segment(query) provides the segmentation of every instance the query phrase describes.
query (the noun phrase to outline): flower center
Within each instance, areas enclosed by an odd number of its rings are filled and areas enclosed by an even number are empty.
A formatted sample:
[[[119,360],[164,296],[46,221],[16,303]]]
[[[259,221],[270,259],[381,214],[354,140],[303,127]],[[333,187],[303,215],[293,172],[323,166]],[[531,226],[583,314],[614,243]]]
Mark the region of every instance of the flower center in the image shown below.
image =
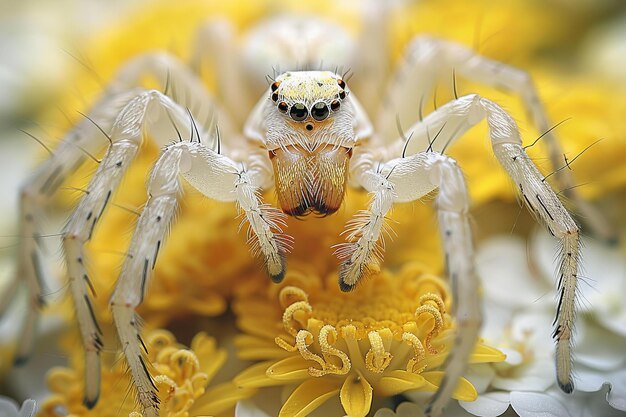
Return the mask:
[[[302,289],[296,286],[286,286],[279,292],[279,302],[283,309],[282,324],[285,331],[291,336],[289,341],[280,336],[275,338],[276,345],[287,351],[299,353],[303,359],[313,362],[308,370],[310,376],[344,375],[352,371],[365,375],[370,382],[378,380],[385,371],[400,369],[419,374],[427,368],[426,358],[446,351],[445,345],[435,339],[450,326],[445,301],[449,298],[446,286],[440,278],[412,268],[397,277],[382,273],[365,284],[361,290],[354,293],[325,292],[324,297],[310,296]]]

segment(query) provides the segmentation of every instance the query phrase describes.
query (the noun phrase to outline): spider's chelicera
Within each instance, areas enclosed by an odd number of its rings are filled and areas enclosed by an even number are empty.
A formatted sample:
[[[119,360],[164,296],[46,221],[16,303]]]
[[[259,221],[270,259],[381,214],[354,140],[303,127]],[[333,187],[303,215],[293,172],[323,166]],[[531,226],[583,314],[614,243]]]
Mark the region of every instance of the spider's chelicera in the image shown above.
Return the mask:
[[[101,334],[91,303],[90,279],[85,266],[84,246],[137,152],[146,131],[163,149],[148,179],[148,198],[137,225],[111,301],[112,314],[143,412],[150,417],[158,416],[158,397],[145,363],[136,308],[142,302],[151,273],[181,197],[181,178],[212,200],[234,201],[243,212],[254,251],[264,260],[269,276],[276,282],[283,280],[291,238],[283,233],[285,215],[332,214],[341,206],[347,185],[364,189],[372,195],[371,204],[348,224],[347,241],[335,247],[341,262],[337,279],[342,290],[353,290],[373,263],[381,261],[385,218],[395,203],[415,201],[437,189],[436,207],[444,246],[446,267],[453,291],[457,332],[442,383],[426,412],[438,416],[452,394],[477,339],[481,323],[479,283],[474,264],[474,251],[468,217],[469,200],[462,170],[452,158],[441,153],[445,146],[462,137],[471,127],[484,120],[488,124],[494,154],[514,182],[527,206],[562,244],[557,314],[555,325],[557,380],[564,392],[573,391],[570,356],[579,252],[578,227],[523,149],[517,124],[497,103],[475,94],[458,97],[422,119],[418,107],[412,104],[431,94],[439,76],[452,74],[496,86],[505,86],[521,96],[540,131],[548,131],[548,122],[530,78],[520,70],[486,59],[454,43],[420,37],[412,41],[396,74],[389,78],[377,63],[384,62],[381,25],[373,21],[359,43],[351,39],[341,28],[314,18],[281,17],[251,30],[241,54],[218,54],[219,46],[236,43],[222,32],[224,22],[213,22],[200,35],[207,50],[196,54],[220,58],[214,62],[221,85],[229,87],[218,105],[193,72],[169,54],[147,54],[127,62],[85,120],[81,121],[23,187],[21,197],[21,236],[38,236],[43,201],[85,160],[85,152],[96,153],[105,146],[109,148],[62,234],[71,291],[86,351],[85,404],[90,407],[98,400]],[[295,68],[295,63],[315,65],[322,60],[348,63],[356,72],[367,63],[369,78],[350,86],[336,70],[288,71],[275,77],[246,120],[241,137],[235,128],[245,98],[241,68],[270,68],[280,60],[281,67]],[[35,239],[21,240],[19,274],[27,280],[35,307],[43,305],[41,255]],[[165,93],[139,88],[139,81],[147,72],[166,79],[169,85],[187,93],[183,102],[168,88]],[[32,308],[18,350],[18,359],[26,357],[33,344],[32,331],[38,309]],[[221,135],[217,134],[215,119],[189,124],[190,113],[205,114],[210,109],[218,109]],[[396,115],[414,121],[410,141],[395,133]],[[262,202],[260,191],[274,187],[277,192],[280,210]],[[549,132],[544,139],[556,147],[555,139]],[[181,139],[172,143],[174,124]],[[373,51],[358,51],[357,45],[369,45]],[[377,93],[385,89],[387,96],[382,100]],[[107,132],[105,138],[95,125]]]

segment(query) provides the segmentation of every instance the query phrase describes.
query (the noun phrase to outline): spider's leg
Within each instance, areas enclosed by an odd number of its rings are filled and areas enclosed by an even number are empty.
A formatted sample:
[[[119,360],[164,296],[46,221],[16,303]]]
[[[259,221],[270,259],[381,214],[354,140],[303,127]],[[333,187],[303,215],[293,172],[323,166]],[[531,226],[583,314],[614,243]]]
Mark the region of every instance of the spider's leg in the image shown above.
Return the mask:
[[[184,110],[158,91],[141,91],[128,101],[114,121],[110,135],[110,145],[95,174],[71,216],[63,233],[63,243],[68,273],[70,291],[74,302],[78,322],[85,349],[85,405],[92,408],[97,401],[99,393],[100,373],[99,353],[102,348],[101,332],[88,291],[93,289],[85,264],[84,244],[90,240],[94,229],[101,217],[114,192],[118,187],[122,177],[134,159],[142,141],[143,128],[149,116],[154,116],[158,107],[166,107],[174,119],[184,122],[187,116]]]
[[[15,278],[15,286],[22,281],[26,283],[31,306],[27,311],[25,322],[21,325],[20,336],[16,350],[15,361],[17,365],[26,362],[32,351],[36,326],[40,309],[45,305],[44,288],[47,282],[40,239],[42,235],[41,222],[44,216],[44,209],[49,200],[68,176],[73,172],[91,155],[97,154],[108,143],[106,138],[99,130],[96,125],[105,131],[109,130],[115,117],[132,93],[104,97],[90,114],[91,120],[84,118],[71,130],[67,133],[52,155],[32,173],[20,187],[19,206],[19,222],[18,263]]]
[[[358,10],[361,20],[361,32],[358,37],[350,60],[352,67],[343,68],[346,78],[350,78],[350,86],[356,93],[368,114],[373,114],[377,111],[376,104],[380,102],[380,98],[383,94],[385,81],[389,70],[388,66],[390,61],[389,50],[389,24],[394,6],[391,2],[374,1],[362,1]]]
[[[386,97],[381,108],[377,122],[377,131],[389,140],[396,136],[396,116],[402,121],[415,120],[415,108],[419,101],[428,100],[438,82],[443,76],[453,81],[453,75],[509,91],[519,96],[539,132],[545,133],[543,139],[546,144],[551,162],[555,170],[563,164],[563,151],[551,128],[551,124],[529,72],[483,57],[465,46],[452,42],[425,37],[417,37],[409,45],[405,54],[406,59],[398,69],[386,92]],[[559,189],[563,190],[565,196],[573,202],[582,219],[596,235],[608,241],[615,240],[615,232],[593,205],[581,198],[574,186],[573,178],[569,170],[560,170],[555,176]],[[425,150],[429,145],[427,141],[412,140],[411,149]],[[433,150],[440,151],[447,141],[441,141],[433,145]]]
[[[473,243],[468,218],[469,200],[462,172],[453,159],[435,152],[429,152],[388,161],[376,171],[364,164],[357,174],[359,183],[373,194],[369,208],[353,223],[349,242],[339,248],[346,254],[352,254],[341,263],[340,284],[343,290],[349,290],[356,285],[374,252],[374,248],[380,236],[386,214],[395,202],[407,202],[417,200],[436,189],[440,190],[436,201],[440,228],[443,239],[447,272],[451,280],[457,331],[454,346],[446,362],[446,374],[435,397],[432,415],[439,415],[442,407],[447,403],[464,371],[479,334],[481,318],[479,281],[475,272]]]
[[[143,411],[149,417],[157,416],[159,399],[144,356],[145,346],[141,340],[139,322],[135,309],[142,302],[157,256],[175,212],[178,199],[181,191],[180,176],[209,198],[222,201],[235,201],[244,213],[250,226],[249,235],[265,258],[268,271],[274,281],[280,281],[284,275],[284,254],[288,249],[289,239],[280,232],[284,222],[282,213],[262,203],[257,193],[259,172],[247,171],[231,159],[195,142],[179,142],[165,148],[153,169],[147,186],[149,198],[140,216],[120,275],[111,300],[112,313]]]
[[[221,101],[229,112],[234,121],[242,125],[252,104],[250,90],[249,80],[243,76],[243,64],[239,52],[239,46],[237,42],[237,35],[235,29],[227,19],[218,17],[208,20],[198,29],[194,41],[190,66],[195,69],[198,73],[203,74],[203,67],[208,66],[215,77],[216,87]]]
[[[557,382],[563,391],[570,392],[574,389],[571,371],[571,339],[575,316],[575,303],[579,255],[580,251],[579,228],[555,193],[524,150],[518,127],[512,118],[496,103],[477,95],[469,95],[453,101],[440,108],[425,119],[423,124],[417,124],[413,137],[419,140],[429,137],[426,130],[442,131],[442,142],[453,141],[464,134],[467,130],[483,119],[487,121],[495,156],[515,183],[527,207],[546,227],[550,233],[561,241],[561,249],[558,286],[559,298],[556,315],[554,337],[556,341]]]
[[[516,184],[526,205],[545,225],[552,235],[560,239],[562,247],[558,288],[559,296],[555,325],[557,380],[562,390],[570,393],[573,389],[571,370],[571,339],[575,316],[575,302],[580,245],[578,227],[524,150],[517,126],[511,117],[498,105],[477,95],[470,95],[446,104],[423,121],[434,131],[450,127],[442,133],[444,142],[450,139],[447,135],[460,136],[484,118],[488,123],[494,154]],[[452,223],[454,233],[464,236],[470,229],[461,228],[459,220],[447,215],[446,207],[450,207],[450,212],[466,210],[460,205],[466,198],[461,176],[455,180],[451,166],[447,170],[447,176],[434,172],[422,172],[412,175],[406,165],[415,158],[430,154],[439,155],[435,151],[389,161],[380,175],[368,168],[368,154],[359,157],[363,162],[355,161],[355,174],[361,185],[374,194],[374,200],[370,207],[369,218],[358,225],[361,230],[352,232],[351,237],[365,237],[363,246],[356,241],[357,249],[352,249],[353,254],[373,248],[372,238],[379,238],[375,226],[384,217],[385,211],[376,211],[378,207],[390,207],[389,197],[377,198],[383,189],[389,189],[398,201],[410,201],[418,198],[431,190],[419,175],[427,175],[432,187],[439,186],[441,191],[437,200],[440,212],[440,219],[449,271],[453,287],[459,288],[465,277],[474,273],[471,246],[453,238],[448,239],[448,227]],[[465,366],[467,352],[455,347],[447,364],[448,378],[443,380],[440,390],[430,408],[433,415],[438,415],[446,404]],[[476,333],[471,325],[457,333],[455,346],[465,346],[470,334]],[[464,300],[472,292],[457,290],[455,301],[459,306],[475,304]],[[413,138],[427,137],[426,128],[419,123],[415,128]],[[464,271],[461,275],[455,272],[454,262],[461,262],[458,269]],[[444,187],[456,186],[456,191],[444,192]],[[356,258],[351,257],[344,263],[344,267]],[[411,181],[399,181],[404,177],[410,177]]]
[[[170,54],[153,52],[136,56],[127,62],[119,71],[115,79],[108,88],[107,94],[114,94],[141,84],[142,80],[149,76],[157,80],[166,95],[182,106],[188,108],[191,112],[205,127],[207,131],[212,131],[219,121],[220,132],[227,137],[233,135],[236,139],[235,129],[226,111],[220,107],[207,91],[199,77],[195,73],[176,57]]]
[[[31,305],[22,328],[16,352],[15,364],[24,363],[28,358],[33,346],[35,330],[38,312],[45,303],[42,289],[46,283],[41,247],[38,242],[41,235],[41,228],[38,224],[43,217],[46,204],[66,178],[79,167],[88,156],[98,154],[108,143],[103,132],[109,132],[116,117],[129,100],[140,93],[135,87],[139,84],[146,75],[151,75],[162,82],[169,95],[178,99],[195,114],[199,114],[204,117],[205,113],[209,113],[211,123],[207,127],[207,131],[213,131],[219,116],[221,133],[229,135],[232,130],[231,124],[227,118],[215,105],[197,77],[171,54],[153,53],[138,56],[124,65],[108,87],[105,93],[89,113],[89,119],[84,118],[65,136],[50,158],[40,165],[21,187],[20,196],[20,206],[18,258],[18,266],[15,282],[23,281],[27,283]],[[217,142],[209,144],[217,148]]]

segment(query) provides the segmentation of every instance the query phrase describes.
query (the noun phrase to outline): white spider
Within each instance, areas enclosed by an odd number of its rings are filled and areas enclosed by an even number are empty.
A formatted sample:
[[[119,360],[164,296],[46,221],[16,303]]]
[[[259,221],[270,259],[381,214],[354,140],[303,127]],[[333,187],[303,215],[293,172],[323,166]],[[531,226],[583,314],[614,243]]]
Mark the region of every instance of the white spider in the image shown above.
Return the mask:
[[[349,224],[347,241],[336,248],[340,259],[339,284],[343,291],[353,290],[370,266],[381,258],[380,242],[386,216],[395,203],[414,201],[437,189],[436,201],[448,275],[453,289],[457,333],[453,349],[446,364],[446,376],[426,412],[440,415],[465,367],[478,335],[481,322],[479,282],[475,272],[474,251],[468,217],[469,199],[462,171],[453,159],[441,153],[445,146],[463,136],[467,130],[484,119],[488,124],[494,154],[516,184],[526,205],[562,243],[557,314],[555,324],[557,381],[564,392],[572,392],[571,345],[580,242],[578,227],[524,150],[516,122],[497,104],[476,94],[459,97],[423,118],[413,103],[431,94],[438,78],[452,74],[519,93],[539,129],[548,132],[548,122],[528,73],[480,56],[457,44],[420,37],[409,43],[405,59],[389,82],[385,85],[383,18],[373,12],[360,39],[355,42],[339,27],[317,19],[288,16],[267,21],[248,33],[239,55],[232,29],[222,20],[213,21],[199,31],[193,65],[210,60],[216,69],[222,106],[218,106],[195,73],[171,55],[151,53],[127,62],[88,116],[69,132],[52,157],[41,166],[21,189],[21,235],[37,237],[43,204],[84,160],[86,153],[96,153],[108,144],[107,152],[62,234],[70,286],[85,349],[85,404],[92,408],[99,396],[101,333],[92,308],[89,291],[91,285],[85,267],[84,246],[141,145],[144,128],[163,150],[151,173],[147,186],[149,198],[140,216],[111,301],[112,314],[145,416],[158,416],[159,400],[145,363],[136,307],[142,302],[154,264],[181,195],[181,177],[210,199],[236,202],[249,224],[249,241],[264,260],[270,277],[277,283],[283,279],[290,238],[282,232],[285,215],[304,216],[310,213],[332,214],[340,207],[347,185],[363,188],[372,194],[371,204]],[[41,255],[35,239],[21,240],[19,274],[27,280],[33,302],[18,351],[18,363],[31,351],[38,308],[43,306]],[[349,64],[362,78],[353,85],[377,123],[373,129],[366,112],[337,70],[285,71],[276,76],[249,115],[241,137],[233,126],[243,124],[249,89],[255,90],[259,76],[278,64],[280,68],[329,67],[330,62]],[[139,88],[140,78],[148,74],[166,80],[165,93]],[[414,121],[411,138],[394,138],[397,116]],[[275,187],[282,212],[260,201],[260,191]],[[202,124],[191,116],[205,114],[213,108],[219,114],[221,139],[214,119]],[[554,155],[561,156],[554,138],[549,132],[546,137]],[[184,138],[172,143],[174,125]],[[385,90],[387,98],[380,100],[377,92]]]

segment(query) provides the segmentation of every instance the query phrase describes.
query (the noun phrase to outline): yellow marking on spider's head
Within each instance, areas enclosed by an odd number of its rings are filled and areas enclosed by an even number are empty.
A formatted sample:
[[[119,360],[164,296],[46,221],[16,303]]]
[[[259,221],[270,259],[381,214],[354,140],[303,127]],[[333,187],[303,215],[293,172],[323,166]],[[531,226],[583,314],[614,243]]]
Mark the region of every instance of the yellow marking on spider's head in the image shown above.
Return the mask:
[[[328,71],[300,71],[298,72],[288,72],[279,76],[276,80],[278,87],[276,91],[283,101],[292,102],[300,102],[305,104],[309,107],[309,105],[321,100],[324,101],[331,101],[334,99],[339,99],[339,95],[343,89],[339,83],[344,83],[338,75]]]

